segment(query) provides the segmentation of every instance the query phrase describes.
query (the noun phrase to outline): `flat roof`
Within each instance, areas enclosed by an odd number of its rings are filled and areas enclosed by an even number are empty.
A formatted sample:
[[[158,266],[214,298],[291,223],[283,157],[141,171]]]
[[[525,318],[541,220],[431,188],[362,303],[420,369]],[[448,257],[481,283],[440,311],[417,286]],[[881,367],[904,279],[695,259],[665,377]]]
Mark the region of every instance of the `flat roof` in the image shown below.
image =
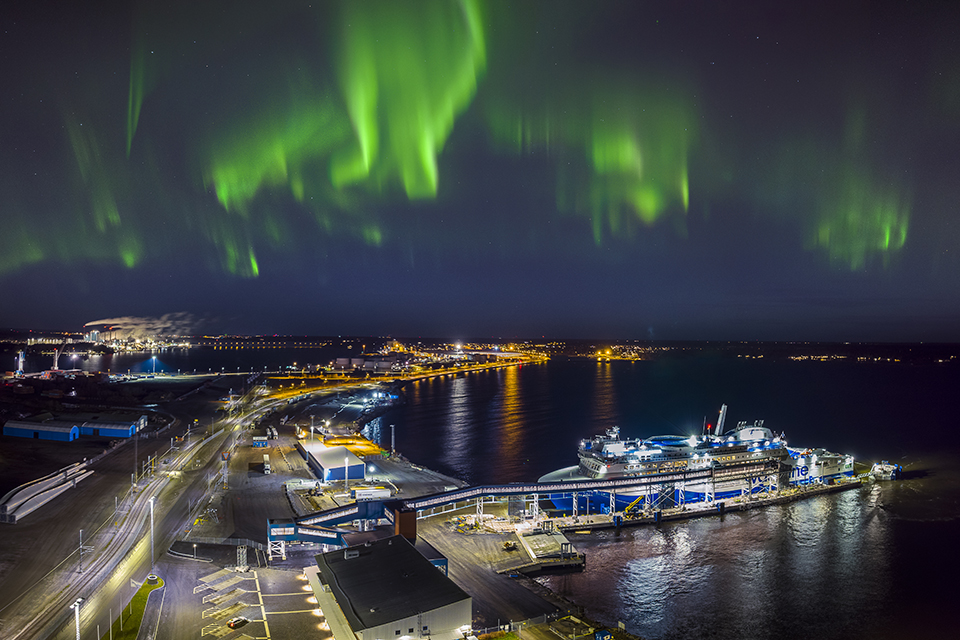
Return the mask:
[[[80,426],[105,429],[115,428],[116,429],[127,430],[137,427],[137,422],[113,422],[91,421],[86,421]]]
[[[74,429],[78,429],[78,426],[72,423],[63,421],[47,421],[42,423],[25,421],[11,421],[6,422],[5,427],[15,428],[38,431],[69,433]]]
[[[344,533],[342,536],[348,546],[355,546],[362,545],[366,543],[381,540],[396,535],[393,531],[393,527],[379,527],[372,530],[361,532]],[[429,561],[446,559],[447,558],[428,542],[419,536],[414,544],[416,550]]]
[[[147,416],[146,414],[97,412],[99,413],[83,412],[81,413],[75,413],[57,414],[54,419],[68,421],[74,421],[75,424],[88,423],[102,424],[107,425],[120,424],[135,425],[141,419]]]
[[[323,582],[329,586],[351,626],[355,632],[406,618],[471,598],[464,591],[432,564],[402,536],[393,536],[388,538],[315,556]]]
[[[358,456],[379,455],[383,453],[383,449],[374,443],[360,435],[351,435],[349,436],[328,436],[323,439],[324,444],[328,447],[341,446],[345,446]]]
[[[364,461],[354,454],[345,446],[338,446],[336,447],[313,447],[309,450],[320,465],[326,469],[344,467],[344,459],[347,459],[349,466],[364,465]]]

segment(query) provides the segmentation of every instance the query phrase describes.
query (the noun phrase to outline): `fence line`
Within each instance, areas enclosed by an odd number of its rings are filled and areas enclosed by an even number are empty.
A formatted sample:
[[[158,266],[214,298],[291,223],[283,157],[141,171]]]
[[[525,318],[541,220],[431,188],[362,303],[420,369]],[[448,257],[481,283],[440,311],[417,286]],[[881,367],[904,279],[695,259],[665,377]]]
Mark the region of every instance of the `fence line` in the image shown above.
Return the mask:
[[[223,538],[209,537],[189,536],[185,539],[190,542],[205,544],[212,544],[234,546],[246,546],[255,548],[266,552],[266,546],[261,543],[247,539]]]
[[[472,630],[473,635],[478,636],[499,631],[512,632],[520,630],[522,634],[522,628],[534,625],[543,624],[554,620],[569,614],[562,612],[553,612],[555,613],[546,614],[522,621],[510,621],[499,626],[490,627],[479,629],[474,627]]]

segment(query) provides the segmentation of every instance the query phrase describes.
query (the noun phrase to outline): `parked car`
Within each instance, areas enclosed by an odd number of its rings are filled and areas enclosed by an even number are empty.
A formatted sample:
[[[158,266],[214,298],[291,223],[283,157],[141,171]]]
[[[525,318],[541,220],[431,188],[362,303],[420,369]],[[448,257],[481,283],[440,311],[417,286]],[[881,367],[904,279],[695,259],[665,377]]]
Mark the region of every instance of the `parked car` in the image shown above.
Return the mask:
[[[249,623],[248,619],[242,616],[238,616],[229,620],[227,623],[227,626],[232,629],[237,629],[242,627]]]

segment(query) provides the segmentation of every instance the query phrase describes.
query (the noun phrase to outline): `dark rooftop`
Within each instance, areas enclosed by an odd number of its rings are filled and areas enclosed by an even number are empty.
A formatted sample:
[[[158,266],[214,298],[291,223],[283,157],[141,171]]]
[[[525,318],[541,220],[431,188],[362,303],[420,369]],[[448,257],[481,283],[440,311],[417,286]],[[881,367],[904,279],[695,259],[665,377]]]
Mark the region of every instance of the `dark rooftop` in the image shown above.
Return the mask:
[[[445,606],[470,597],[433,565],[402,536],[393,536],[388,538],[315,556],[322,581],[330,587],[354,631],[373,627]]]

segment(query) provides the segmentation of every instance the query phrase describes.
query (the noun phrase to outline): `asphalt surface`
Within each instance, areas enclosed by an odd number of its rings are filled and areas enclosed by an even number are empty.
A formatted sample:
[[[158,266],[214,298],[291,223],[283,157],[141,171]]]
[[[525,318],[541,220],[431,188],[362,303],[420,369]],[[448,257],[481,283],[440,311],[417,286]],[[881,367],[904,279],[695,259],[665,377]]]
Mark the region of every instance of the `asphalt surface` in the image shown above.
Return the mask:
[[[519,580],[497,572],[532,561],[520,544],[515,551],[504,551],[503,542],[516,539],[515,534],[475,533],[459,533],[451,521],[456,515],[475,513],[475,507],[437,516],[418,521],[418,535],[428,542],[448,559],[449,577],[473,598],[473,627],[492,627],[512,621],[526,620],[558,611],[558,606],[530,590]],[[485,513],[496,512],[485,506]]]
[[[142,535],[147,523],[142,503],[138,508],[134,500],[142,494],[129,492],[134,447],[129,443],[93,465],[93,475],[29,516],[21,523],[3,528],[3,576],[0,598],[4,626],[0,628],[0,635],[15,629],[19,631],[25,620],[32,619],[31,611],[53,593],[59,592],[63,585],[82,583],[86,576],[79,574],[79,530],[84,528],[84,545],[93,547],[84,557],[85,573],[89,573],[98,556],[109,549],[118,532],[127,532],[134,536]],[[157,440],[141,442],[138,448],[141,456],[160,450],[170,443]],[[119,512],[115,512],[115,504],[120,504]]]
[[[81,609],[81,629],[104,628],[112,606],[124,598],[124,584],[129,589],[130,578],[142,581],[150,569],[149,520],[146,498],[155,494],[155,549],[158,556],[179,533],[191,510],[200,505],[223,443],[233,432],[227,431],[201,448],[194,446],[197,464],[186,464],[182,473],[166,479],[166,472],[177,471],[176,451],[167,454],[171,437],[193,425],[193,416],[211,415],[210,396],[217,397],[221,390],[214,388],[179,405],[178,421],[155,438],[145,433],[136,444],[127,442],[90,466],[96,473],[16,525],[4,525],[0,558],[0,638],[74,638],[73,616],[67,607],[78,595],[86,599]],[[134,465],[134,448],[139,462],[160,453],[156,474],[139,481],[139,491],[129,495],[130,480]],[[84,544],[93,547],[84,557],[85,573],[78,574],[77,552],[80,528],[84,529]],[[114,512],[114,496],[121,498],[119,515]],[[194,430],[194,442],[201,436]]]
[[[268,639],[307,638],[326,640],[332,637],[310,591],[303,588],[307,585],[299,569],[254,568],[242,574],[232,573],[212,584],[219,584],[233,576],[245,578],[233,587],[245,591],[238,597],[232,598],[219,607],[210,602],[204,603],[203,599],[218,593],[213,589],[203,587],[200,578],[215,573],[221,565],[202,561],[168,556],[157,564],[157,574],[166,580],[167,590],[156,640],[180,640],[184,638],[200,637],[202,630],[214,627],[224,640],[232,640],[245,634],[251,637]],[[242,616],[251,621],[242,628],[232,631],[226,629],[225,621],[234,616]],[[235,602],[250,605],[238,609],[227,617],[219,619],[210,614],[227,608]],[[199,594],[194,592],[200,586]]]

